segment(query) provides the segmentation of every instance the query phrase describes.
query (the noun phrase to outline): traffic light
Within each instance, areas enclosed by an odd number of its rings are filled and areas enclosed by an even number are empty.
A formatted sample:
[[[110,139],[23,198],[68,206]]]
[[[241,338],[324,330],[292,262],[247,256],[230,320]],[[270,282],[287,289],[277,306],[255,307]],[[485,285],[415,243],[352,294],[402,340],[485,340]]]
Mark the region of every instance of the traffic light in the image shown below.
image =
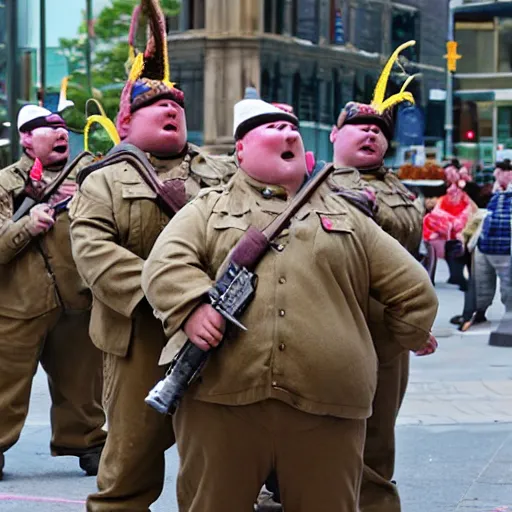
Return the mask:
[[[457,62],[462,56],[457,53],[457,47],[458,43],[455,41],[448,41],[446,44],[446,49],[447,53],[444,56],[445,59],[447,59],[447,67],[448,71],[452,72],[456,71]]]
[[[465,139],[469,141],[474,141],[475,137],[475,132],[472,130],[467,130],[465,134]]]
[[[456,143],[479,143],[479,121],[477,104],[472,101],[461,101],[457,98],[455,98],[453,116],[454,123],[453,140]]]

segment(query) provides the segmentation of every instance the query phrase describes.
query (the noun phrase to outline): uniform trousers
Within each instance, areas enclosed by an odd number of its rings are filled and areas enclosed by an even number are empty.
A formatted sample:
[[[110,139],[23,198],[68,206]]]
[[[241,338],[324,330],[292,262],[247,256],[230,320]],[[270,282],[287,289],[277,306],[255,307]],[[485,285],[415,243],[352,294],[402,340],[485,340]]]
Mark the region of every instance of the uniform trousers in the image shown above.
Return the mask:
[[[511,272],[510,260],[511,256],[508,254],[504,255],[484,254],[476,246],[474,254],[474,267],[473,276],[475,283],[476,309],[485,312],[492,304],[496,291],[498,277],[499,279],[501,300],[507,312],[512,312],[512,300],[511,281],[510,270]]]
[[[395,462],[395,423],[407,386],[409,371],[409,351],[405,351],[389,361],[380,363],[378,369],[377,389],[374,398],[372,415],[367,421],[366,439],[364,453],[364,467],[360,503],[360,512],[401,512],[400,499],[395,485],[392,481]]]
[[[109,512],[120,511],[129,512],[142,511],[147,512],[151,504],[157,500],[162,491],[165,473],[165,450],[174,444],[174,438],[171,417],[159,413],[146,404],[144,400],[151,388],[165,376],[166,367],[158,366],[159,357],[166,340],[161,323],[153,315],[149,305],[143,302],[143,307],[139,307],[135,312],[133,332],[127,357],[120,357],[109,353],[104,353],[104,404],[107,415],[108,431],[107,441],[101,456],[97,481],[99,492],[89,495],[87,499],[87,510],[91,512]]]
[[[81,455],[105,443],[106,433],[102,428],[106,419],[101,407],[102,377],[101,353],[92,343],[88,334],[89,312],[68,313],[59,308],[33,319],[19,319],[0,316],[0,452],[4,452],[17,442],[27,416],[32,383],[39,361],[47,375],[52,405],[50,413],[52,436],[50,446],[52,455]]]
[[[239,406],[229,406],[203,402],[186,395],[175,416],[174,423],[180,460],[180,468],[177,485],[179,512],[251,512],[261,487],[272,469],[276,471],[284,510],[295,512],[358,512],[358,501],[363,463],[362,458],[365,428],[365,420],[344,419],[305,413],[277,400],[265,400],[254,404]]]

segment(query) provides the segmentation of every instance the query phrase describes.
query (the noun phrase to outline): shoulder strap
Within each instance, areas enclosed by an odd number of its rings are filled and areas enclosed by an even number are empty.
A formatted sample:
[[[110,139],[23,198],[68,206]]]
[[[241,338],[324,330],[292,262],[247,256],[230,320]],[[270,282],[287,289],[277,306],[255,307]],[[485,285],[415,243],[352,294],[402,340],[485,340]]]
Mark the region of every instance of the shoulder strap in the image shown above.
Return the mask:
[[[270,242],[275,239],[288,224],[290,220],[298,211],[310,198],[317,189],[332,171],[335,166],[331,163],[326,163],[321,170],[316,173],[301,189],[285,210],[277,217],[263,230],[263,234],[267,239]]]
[[[108,165],[122,162],[131,164],[137,171],[141,177],[151,190],[156,193],[159,200],[160,205],[166,214],[171,217],[181,209],[186,203],[186,195],[184,185],[181,181],[177,183],[178,180],[169,180],[164,183],[160,181],[151,163],[144,152],[132,144],[122,143],[114,147],[105,158],[98,162],[81,170],[77,179],[80,186],[91,173]]]

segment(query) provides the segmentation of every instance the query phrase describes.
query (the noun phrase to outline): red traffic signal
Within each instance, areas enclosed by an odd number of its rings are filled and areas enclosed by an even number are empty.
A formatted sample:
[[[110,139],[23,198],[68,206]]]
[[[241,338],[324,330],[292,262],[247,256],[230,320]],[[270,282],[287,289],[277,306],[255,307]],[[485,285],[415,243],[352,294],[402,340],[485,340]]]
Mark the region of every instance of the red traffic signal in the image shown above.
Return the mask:
[[[471,141],[473,141],[475,138],[475,132],[473,130],[469,130],[465,132],[465,139]]]

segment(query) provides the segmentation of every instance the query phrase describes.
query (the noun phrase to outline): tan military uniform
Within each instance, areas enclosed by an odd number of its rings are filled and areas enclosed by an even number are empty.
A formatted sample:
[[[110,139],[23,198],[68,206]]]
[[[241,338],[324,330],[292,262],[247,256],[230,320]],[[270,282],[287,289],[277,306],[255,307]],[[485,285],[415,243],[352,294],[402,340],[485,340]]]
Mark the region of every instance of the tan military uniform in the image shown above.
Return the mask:
[[[390,335],[383,318],[380,304],[372,302],[370,328],[379,356],[379,362],[377,388],[373,403],[373,412],[367,423],[364,459],[365,464],[361,492],[361,512],[400,512],[400,499],[395,485],[392,481],[395,463],[395,422],[406,390],[409,372],[409,350],[403,350],[397,353],[395,345],[389,343]],[[377,211],[375,221],[412,254],[418,250],[422,235],[422,211],[414,197],[393,173],[382,169],[374,173],[362,174],[362,178],[376,193]]]
[[[365,420],[369,415],[376,384],[377,359],[366,323],[370,289],[386,305],[385,316],[395,342],[413,350],[424,346],[436,312],[437,300],[427,275],[408,253],[372,221],[322,185],[309,204],[303,206],[257,267],[258,281],[256,296],[242,317],[247,333],[228,325],[221,349],[212,353],[200,378],[189,390],[174,419],[181,465],[178,483],[178,498],[181,512],[217,512],[221,510],[249,510],[270,470],[276,468],[284,508],[295,511],[356,512],[361,471]],[[287,201],[263,192],[263,186],[240,171],[224,190],[211,191],[183,208],[162,233],[144,267],[143,284],[148,299],[163,322],[168,336],[175,335],[209,288],[224,258],[250,225],[263,228],[285,208]]]
[[[13,446],[18,439],[27,415],[32,380],[39,361],[47,373],[52,401],[51,412],[52,437],[51,450],[53,455],[80,455],[104,443],[106,434],[102,429],[105,419],[101,406],[101,353],[93,346],[88,335],[89,314],[91,303],[91,294],[77,272],[73,261],[69,236],[69,220],[67,212],[58,213],[55,224],[47,233],[34,237],[27,230],[28,215],[13,223],[11,219],[14,210],[24,199],[23,190],[34,161],[24,155],[20,161],[0,171],[0,416],[0,453]],[[45,170],[45,177],[52,176]]]
[[[170,219],[155,202],[156,195],[145,183],[135,168],[128,164],[118,163],[101,168],[87,177],[71,206],[73,251],[78,268],[93,293],[93,306],[90,331],[93,341],[104,353],[104,403],[107,414],[109,431],[106,446],[102,455],[98,477],[99,493],[89,496],[86,508],[91,511],[146,511],[161,493],[164,477],[164,451],[175,442],[170,418],[156,412],[144,403],[144,399],[151,388],[164,376],[165,368],[158,365],[160,353],[166,341],[160,322],[155,319],[141,288],[141,269],[156,239]],[[228,158],[204,156],[191,145],[188,154],[181,158],[170,160],[150,159],[161,179],[179,179],[184,181],[188,197],[193,198],[204,185],[218,185],[234,172],[234,161]]]

